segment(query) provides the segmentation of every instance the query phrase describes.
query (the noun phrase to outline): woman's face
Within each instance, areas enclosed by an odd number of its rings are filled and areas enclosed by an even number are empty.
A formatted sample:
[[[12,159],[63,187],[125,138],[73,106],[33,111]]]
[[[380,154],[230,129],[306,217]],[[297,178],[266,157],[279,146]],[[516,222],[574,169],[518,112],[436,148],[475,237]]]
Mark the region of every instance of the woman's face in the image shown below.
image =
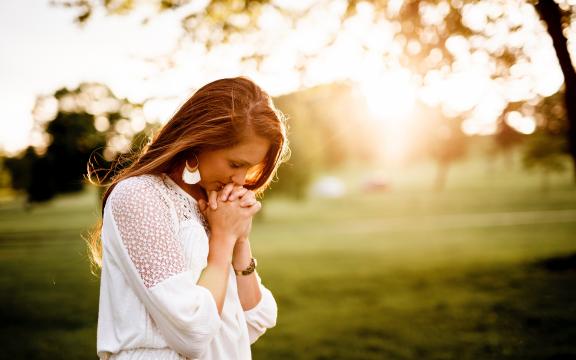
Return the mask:
[[[232,182],[237,185],[243,186],[245,182],[247,173],[250,168],[260,163],[264,162],[266,155],[270,147],[270,143],[268,140],[258,136],[253,136],[233,147],[210,151],[204,151],[198,155],[199,168],[201,179],[199,185],[207,192],[214,190],[217,191],[225,185]],[[189,163],[193,165],[193,161]]]

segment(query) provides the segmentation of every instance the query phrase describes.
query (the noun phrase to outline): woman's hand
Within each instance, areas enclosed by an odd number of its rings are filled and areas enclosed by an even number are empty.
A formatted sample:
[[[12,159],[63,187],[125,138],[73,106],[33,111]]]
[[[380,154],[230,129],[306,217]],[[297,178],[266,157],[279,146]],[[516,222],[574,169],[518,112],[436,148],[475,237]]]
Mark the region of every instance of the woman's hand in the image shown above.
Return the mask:
[[[254,192],[247,189],[239,185],[235,185],[231,183],[226,185],[218,194],[218,199],[225,201],[232,201],[239,200],[242,207],[250,207],[256,205],[259,203],[256,199]]]
[[[217,192],[214,191],[210,192],[208,202],[201,200],[199,202],[200,209],[207,218],[209,223],[211,224],[206,212],[208,208],[214,211],[221,207],[221,203],[235,203],[242,208],[249,210],[250,218],[246,225],[241,233],[237,233],[237,241],[246,241],[251,230],[252,218],[261,208],[261,203],[257,201],[254,192],[240,186],[229,183],[221,191]]]
[[[199,209],[207,220],[211,231],[209,243],[208,264],[201,274],[197,284],[207,288],[211,291],[216,301],[219,313],[222,312],[226,290],[226,281],[230,264],[236,269],[245,269],[252,257],[248,237],[251,229],[252,217],[261,209],[261,204],[256,199],[253,192],[239,186],[228,184],[220,192],[212,191],[208,194],[208,200],[198,200]],[[256,278],[252,276],[242,280],[237,284],[240,298],[243,309],[253,308],[260,300],[261,296]]]
[[[211,209],[216,210],[218,207],[218,202],[223,201],[234,201],[239,200],[240,206],[243,207],[251,207],[256,206],[255,213],[259,211],[261,207],[260,202],[256,200],[254,192],[241,186],[230,183],[218,192],[212,191],[210,192],[207,205],[204,200],[200,200],[199,204],[201,208],[205,208],[208,204]],[[216,196],[212,194],[216,192]]]
[[[245,233],[238,238],[237,243],[241,243],[245,241],[248,241],[249,235],[251,231],[252,221],[253,216],[259,211],[261,210],[261,204],[256,198],[254,192],[249,190],[242,187],[235,187],[232,192],[228,197],[228,201],[239,201],[241,207],[253,209],[253,215],[250,221],[249,225],[246,229]]]

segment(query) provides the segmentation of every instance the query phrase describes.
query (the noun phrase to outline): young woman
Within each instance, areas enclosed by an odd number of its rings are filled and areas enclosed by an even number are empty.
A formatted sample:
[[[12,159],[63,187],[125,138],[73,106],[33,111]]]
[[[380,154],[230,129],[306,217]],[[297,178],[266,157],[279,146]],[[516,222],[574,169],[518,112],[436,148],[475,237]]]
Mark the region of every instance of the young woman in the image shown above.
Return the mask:
[[[97,354],[102,359],[251,359],[250,344],[276,323],[277,309],[272,293],[263,286],[256,272],[256,261],[252,255],[249,238],[252,218],[262,207],[255,196],[267,187],[288,151],[284,118],[275,108],[269,96],[250,80],[241,77],[217,80],[201,88],[186,102],[129,167],[114,177],[103,197],[101,234],[96,234],[91,245],[97,263],[102,264],[97,335]]]

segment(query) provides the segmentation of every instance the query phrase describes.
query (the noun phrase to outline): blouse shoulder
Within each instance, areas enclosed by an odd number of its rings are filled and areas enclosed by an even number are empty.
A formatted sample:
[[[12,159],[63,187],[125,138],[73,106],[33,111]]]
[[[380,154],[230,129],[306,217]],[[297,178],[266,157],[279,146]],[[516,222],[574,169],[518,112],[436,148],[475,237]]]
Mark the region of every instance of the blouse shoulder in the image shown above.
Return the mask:
[[[111,198],[120,194],[128,193],[133,194],[140,191],[145,191],[146,194],[153,195],[154,192],[159,191],[162,181],[160,177],[155,175],[147,174],[142,175],[134,176],[123,179],[116,184],[110,195]],[[148,193],[149,191],[153,191],[153,193]]]
[[[107,202],[110,202],[113,207],[131,207],[133,208],[148,207],[152,204],[158,207],[158,210],[164,209],[169,210],[170,206],[168,197],[164,186],[162,180],[159,176],[148,174],[144,174],[123,179],[116,184],[110,194]]]
[[[120,238],[146,287],[149,288],[176,274],[180,273],[185,270],[184,261],[181,245],[176,236],[176,226],[175,213],[169,199],[164,193],[162,186],[162,180],[152,175],[143,175],[135,177],[127,178],[117,183],[110,195],[108,202],[111,208],[112,217],[119,232]]]

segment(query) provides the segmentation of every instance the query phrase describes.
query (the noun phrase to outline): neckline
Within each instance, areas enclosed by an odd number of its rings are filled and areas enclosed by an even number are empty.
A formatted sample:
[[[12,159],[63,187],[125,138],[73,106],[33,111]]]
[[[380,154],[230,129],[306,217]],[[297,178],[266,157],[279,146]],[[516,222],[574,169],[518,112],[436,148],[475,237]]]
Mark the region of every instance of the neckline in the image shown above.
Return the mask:
[[[182,188],[169,176],[165,173],[161,173],[163,178],[169,185],[171,187],[176,191],[180,193],[187,198],[195,203],[197,203],[197,201],[192,195],[187,192]]]

